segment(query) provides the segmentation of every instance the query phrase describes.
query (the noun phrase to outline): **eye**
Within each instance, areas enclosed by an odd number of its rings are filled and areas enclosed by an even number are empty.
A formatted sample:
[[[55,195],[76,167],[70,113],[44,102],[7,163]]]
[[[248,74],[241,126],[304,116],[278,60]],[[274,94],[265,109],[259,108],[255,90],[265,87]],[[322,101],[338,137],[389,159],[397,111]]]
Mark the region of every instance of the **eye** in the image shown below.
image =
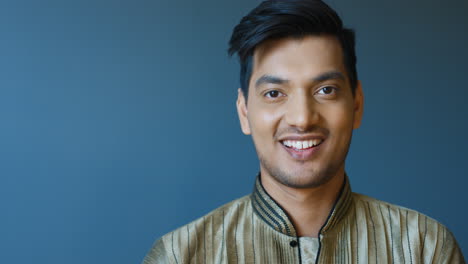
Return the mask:
[[[331,94],[336,92],[337,88],[336,88],[332,86],[326,86],[322,88],[316,93],[324,95],[331,95]]]
[[[266,97],[271,98],[276,98],[280,96],[282,94],[278,91],[276,90],[272,90],[270,91],[269,91],[266,93],[265,94]]]

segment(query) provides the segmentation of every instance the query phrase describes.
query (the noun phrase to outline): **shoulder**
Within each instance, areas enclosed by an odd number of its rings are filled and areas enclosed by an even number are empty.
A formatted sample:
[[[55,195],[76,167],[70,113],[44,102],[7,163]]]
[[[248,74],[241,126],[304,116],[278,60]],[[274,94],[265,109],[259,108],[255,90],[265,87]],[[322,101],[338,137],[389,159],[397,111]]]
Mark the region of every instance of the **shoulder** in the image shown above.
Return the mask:
[[[190,251],[196,251],[201,240],[208,240],[212,237],[224,234],[224,230],[230,228],[238,222],[239,218],[244,216],[252,210],[250,199],[250,195],[246,195],[223,205],[213,210],[207,214],[164,235],[155,242],[145,258],[142,264],[154,264],[171,263],[169,259],[187,256],[190,258]]]
[[[385,230],[394,236],[407,241],[408,244],[419,245],[419,248],[430,256],[439,263],[464,263],[463,257],[455,238],[451,231],[444,225],[438,221],[426,215],[415,210],[383,201],[361,194],[353,193],[353,197],[357,221],[361,221],[368,224],[368,225],[381,230]]]
[[[367,216],[372,216],[375,218],[389,219],[390,220],[394,219],[394,220],[398,219],[401,225],[407,223],[410,225],[417,223],[423,222],[424,225],[437,226],[441,228],[446,228],[436,220],[426,215],[415,210],[394,204],[361,194],[357,193],[353,193],[353,197],[356,207],[357,212],[364,213],[363,211],[368,211],[365,212]]]
[[[219,207],[215,209],[203,216],[166,234],[162,238],[167,241],[173,236],[178,236],[182,234],[187,232],[192,233],[192,232],[199,233],[206,229],[206,226],[209,224],[211,229],[216,230],[222,228],[222,226],[230,223],[239,213],[249,209],[251,205],[250,202],[250,195],[247,195],[240,198],[234,200]]]

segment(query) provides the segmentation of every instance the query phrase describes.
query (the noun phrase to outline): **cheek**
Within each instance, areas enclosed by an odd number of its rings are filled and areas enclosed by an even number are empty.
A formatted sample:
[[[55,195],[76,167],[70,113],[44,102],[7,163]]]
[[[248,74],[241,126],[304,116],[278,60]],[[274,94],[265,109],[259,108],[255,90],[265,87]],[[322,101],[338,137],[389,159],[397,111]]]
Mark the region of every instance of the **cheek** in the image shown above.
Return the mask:
[[[326,110],[326,115],[325,119],[329,126],[330,132],[335,134],[337,136],[343,136],[348,134],[352,130],[353,126],[354,116],[353,111],[351,107],[346,107],[338,107]]]
[[[253,137],[257,139],[262,141],[271,140],[272,136],[274,136],[276,132],[276,128],[281,115],[276,111],[268,111],[268,109],[252,109],[252,111],[249,111],[249,118]]]

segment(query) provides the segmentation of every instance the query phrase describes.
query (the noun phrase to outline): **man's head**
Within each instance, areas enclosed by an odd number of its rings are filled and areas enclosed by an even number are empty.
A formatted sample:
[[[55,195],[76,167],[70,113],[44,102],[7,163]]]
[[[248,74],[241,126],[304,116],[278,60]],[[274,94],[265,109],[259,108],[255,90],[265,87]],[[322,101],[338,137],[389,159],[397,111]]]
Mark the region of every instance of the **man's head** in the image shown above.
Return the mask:
[[[242,19],[238,25],[234,28],[229,44],[228,52],[231,57],[235,52],[239,56],[241,68],[240,77],[240,86],[247,100],[248,96],[249,82],[251,77],[253,66],[253,54],[256,48],[267,40],[289,37],[294,38],[301,38],[307,35],[322,35],[327,34],[335,36],[339,42],[343,51],[343,61],[345,65],[351,87],[354,93],[358,80],[356,66],[355,43],[355,35],[352,29],[344,28],[341,20],[337,13],[326,4],[320,0],[268,0],[263,2]]]
[[[237,108],[243,133],[252,135],[261,166],[261,172],[287,186],[298,188],[316,187],[325,184],[335,175],[344,172],[344,162],[348,151],[353,129],[359,127],[362,114],[363,98],[355,67],[354,32],[343,28],[341,20],[333,10],[321,1],[315,0],[269,0],[260,4],[235,27],[230,43],[229,54],[238,53],[241,63],[241,87],[238,94]]]

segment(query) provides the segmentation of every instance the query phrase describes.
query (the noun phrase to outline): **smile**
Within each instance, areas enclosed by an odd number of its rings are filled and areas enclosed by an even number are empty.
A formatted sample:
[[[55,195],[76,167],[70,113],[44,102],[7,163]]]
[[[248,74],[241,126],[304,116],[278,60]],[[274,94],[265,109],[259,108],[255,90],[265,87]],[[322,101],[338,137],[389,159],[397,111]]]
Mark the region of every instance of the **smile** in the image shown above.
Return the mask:
[[[323,142],[323,139],[313,139],[309,140],[300,141],[292,140],[288,140],[282,141],[282,144],[288,148],[292,148],[296,150],[306,150],[315,147],[319,145]]]

